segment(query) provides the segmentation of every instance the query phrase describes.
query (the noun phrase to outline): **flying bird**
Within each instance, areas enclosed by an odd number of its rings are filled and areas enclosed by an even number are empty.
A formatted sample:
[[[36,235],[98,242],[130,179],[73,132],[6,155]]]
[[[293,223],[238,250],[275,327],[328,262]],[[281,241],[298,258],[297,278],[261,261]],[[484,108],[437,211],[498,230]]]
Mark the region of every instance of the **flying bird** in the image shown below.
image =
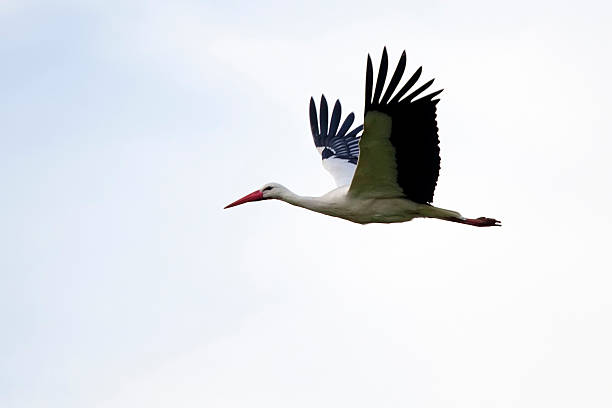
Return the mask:
[[[442,89],[421,97],[423,92],[431,86],[433,79],[413,90],[422,72],[421,66],[396,93],[406,68],[406,51],[403,52],[395,70],[385,89],[388,67],[388,54],[384,47],[375,85],[371,56],[367,57],[365,97],[364,124],[351,129],[355,116],[352,112],[342,121],[341,103],[336,100],[329,119],[326,97],[321,97],[318,116],[314,99],[310,99],[309,109],[311,130],[315,145],[321,155],[324,168],[331,173],[338,187],[321,197],[309,197],[299,196],[280,184],[270,183],[225,207],[229,208],[249,202],[271,199],[281,200],[293,205],[324,214],[345,219],[360,224],[405,222],[417,218],[435,218],[479,227],[500,226],[501,222],[492,218],[482,217],[473,219],[464,217],[458,212],[436,207],[431,204],[440,170],[440,154],[436,113],[437,97]]]

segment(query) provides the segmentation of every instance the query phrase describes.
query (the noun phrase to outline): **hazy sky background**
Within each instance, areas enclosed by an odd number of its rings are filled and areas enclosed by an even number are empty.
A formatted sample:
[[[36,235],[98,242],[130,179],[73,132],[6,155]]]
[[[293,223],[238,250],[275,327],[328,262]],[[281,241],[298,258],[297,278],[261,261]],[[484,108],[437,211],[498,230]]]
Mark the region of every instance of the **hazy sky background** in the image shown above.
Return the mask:
[[[0,404],[3,408],[266,407],[611,407],[612,403],[612,266],[610,259],[612,64],[610,50],[612,9],[608,2],[512,1],[412,2],[311,1],[297,5],[282,1],[236,2],[52,1],[0,0]],[[281,182],[299,194],[320,195],[333,187],[332,178],[323,170],[309,134],[307,108],[310,95],[341,99],[344,109],[362,117],[366,55],[371,52],[377,65],[383,45],[387,45],[393,66],[406,48],[409,71],[424,65],[423,80],[433,77],[444,90],[438,113],[443,164],[434,203],[474,217],[489,216],[503,220],[503,228],[478,229],[434,220],[416,220],[406,224],[360,226],[271,201],[223,211],[221,207],[270,181]]]

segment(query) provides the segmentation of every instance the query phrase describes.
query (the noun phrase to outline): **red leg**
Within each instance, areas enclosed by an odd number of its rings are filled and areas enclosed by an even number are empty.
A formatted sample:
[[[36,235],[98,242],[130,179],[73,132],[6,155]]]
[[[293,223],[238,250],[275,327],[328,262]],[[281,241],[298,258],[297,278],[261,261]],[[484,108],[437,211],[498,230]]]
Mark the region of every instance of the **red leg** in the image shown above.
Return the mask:
[[[482,217],[478,217],[480,218],[474,219],[447,218],[451,221],[469,225],[480,227],[501,226],[501,222],[497,220],[490,218]]]

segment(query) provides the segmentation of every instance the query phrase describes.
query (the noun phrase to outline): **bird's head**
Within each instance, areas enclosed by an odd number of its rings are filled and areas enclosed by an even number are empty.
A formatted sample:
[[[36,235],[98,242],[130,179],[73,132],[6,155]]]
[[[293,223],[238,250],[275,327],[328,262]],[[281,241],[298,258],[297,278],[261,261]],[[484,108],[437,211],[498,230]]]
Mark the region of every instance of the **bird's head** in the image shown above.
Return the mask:
[[[268,183],[259,189],[243,197],[224,207],[225,209],[249,202],[262,200],[269,199],[277,199],[281,198],[283,194],[288,190],[283,186],[277,183]]]

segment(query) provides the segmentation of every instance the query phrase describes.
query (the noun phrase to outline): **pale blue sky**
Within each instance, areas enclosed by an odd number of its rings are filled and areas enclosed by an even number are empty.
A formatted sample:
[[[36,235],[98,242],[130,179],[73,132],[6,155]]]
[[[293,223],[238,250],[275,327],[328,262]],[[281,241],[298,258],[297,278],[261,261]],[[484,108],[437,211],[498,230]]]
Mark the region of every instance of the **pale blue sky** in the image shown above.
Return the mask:
[[[609,53],[611,7],[604,2],[383,2],[373,11],[370,2],[230,2],[54,1],[49,2],[0,0],[0,226],[0,407],[310,407],[315,406],[412,407],[607,407],[611,405],[612,283],[609,251],[612,197],[610,186],[612,64]],[[344,109],[361,116],[366,55],[369,51],[377,61],[385,44],[393,62],[406,48],[409,70],[419,66],[445,90],[438,111],[443,165],[434,203],[470,216],[492,216],[505,222],[501,229],[478,229],[426,219],[392,226],[359,226],[271,201],[223,211],[222,206],[270,181],[281,182],[299,194],[320,195],[334,186],[321,166],[309,134],[307,105],[310,95],[341,99]]]

